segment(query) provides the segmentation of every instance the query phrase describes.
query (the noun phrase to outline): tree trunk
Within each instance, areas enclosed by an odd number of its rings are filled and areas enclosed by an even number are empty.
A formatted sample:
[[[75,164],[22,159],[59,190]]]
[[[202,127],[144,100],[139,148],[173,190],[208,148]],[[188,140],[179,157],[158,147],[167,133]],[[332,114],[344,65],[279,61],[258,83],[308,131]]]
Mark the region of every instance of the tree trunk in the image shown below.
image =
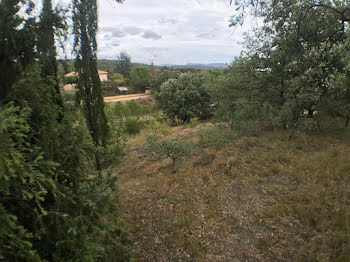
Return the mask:
[[[307,118],[313,118],[313,116],[314,110],[308,110],[308,113]]]
[[[347,116],[345,127],[348,127],[350,119],[350,116]]]

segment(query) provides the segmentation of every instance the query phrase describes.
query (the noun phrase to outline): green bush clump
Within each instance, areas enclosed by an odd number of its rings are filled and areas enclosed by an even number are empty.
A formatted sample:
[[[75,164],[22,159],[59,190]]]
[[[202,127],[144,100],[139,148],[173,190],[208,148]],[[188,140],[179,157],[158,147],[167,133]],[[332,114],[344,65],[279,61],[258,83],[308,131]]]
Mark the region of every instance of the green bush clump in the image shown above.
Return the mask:
[[[198,131],[199,140],[198,144],[202,147],[213,147],[217,150],[218,150],[225,147],[225,146],[229,145],[237,138],[237,134],[227,127],[212,127],[214,128],[206,129],[202,129]]]
[[[169,157],[172,161],[172,165],[175,169],[178,164],[184,157],[189,156],[192,151],[193,151],[194,147],[193,143],[185,141],[178,137],[171,139],[167,139],[161,140],[156,136],[149,136],[146,141],[146,152],[152,159],[157,161],[161,161]]]
[[[171,129],[167,123],[166,122],[166,117],[164,114],[157,112],[152,114],[148,124],[148,127],[153,131],[151,132],[155,135],[160,135],[158,134],[165,135],[169,134],[171,133]]]
[[[123,132],[132,135],[139,134],[144,123],[146,118],[144,117],[150,113],[150,109],[146,107],[142,107],[139,103],[134,100],[130,100],[127,104],[123,104],[119,102],[115,104],[113,110],[113,114],[112,119],[113,125],[117,125],[122,128]]]
[[[187,128],[191,128],[196,126],[200,123],[199,122],[197,119],[193,119],[187,124],[186,125]]]
[[[136,118],[127,117],[125,121],[125,132],[131,135],[135,135],[140,133],[141,127],[140,121]]]

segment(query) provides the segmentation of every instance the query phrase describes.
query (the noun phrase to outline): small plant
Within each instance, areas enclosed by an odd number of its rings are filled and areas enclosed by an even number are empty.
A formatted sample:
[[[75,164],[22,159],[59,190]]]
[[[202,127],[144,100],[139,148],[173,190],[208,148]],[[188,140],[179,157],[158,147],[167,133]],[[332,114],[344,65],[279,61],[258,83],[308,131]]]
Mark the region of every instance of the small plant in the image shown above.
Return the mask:
[[[138,119],[129,117],[130,118],[126,118],[125,123],[125,132],[131,135],[135,135],[140,133],[141,127],[140,121]]]
[[[171,133],[171,129],[166,123],[160,122],[159,121],[155,119],[151,119],[148,125],[150,129],[151,129],[153,134],[156,135],[160,134],[162,135],[166,135]]]
[[[175,169],[178,164],[184,157],[189,156],[193,149],[193,145],[191,142],[187,142],[178,137],[171,139],[167,139],[161,140],[156,136],[148,136],[146,143],[146,153],[150,155],[152,159],[157,161],[161,161],[169,157],[172,161],[172,165]]]
[[[130,100],[132,101],[127,102],[126,107],[126,116],[140,117],[142,113],[142,108],[140,104],[134,100]]]
[[[191,128],[196,126],[200,123],[199,122],[197,119],[193,119],[189,122],[191,123],[186,124],[187,129],[188,128]]]

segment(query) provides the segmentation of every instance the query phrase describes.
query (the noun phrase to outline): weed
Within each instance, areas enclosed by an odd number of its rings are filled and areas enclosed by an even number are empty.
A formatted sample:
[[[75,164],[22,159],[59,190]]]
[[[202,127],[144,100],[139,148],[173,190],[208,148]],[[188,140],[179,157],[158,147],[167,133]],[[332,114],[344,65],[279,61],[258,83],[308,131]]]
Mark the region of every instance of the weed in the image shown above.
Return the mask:
[[[196,165],[207,166],[212,164],[214,162],[215,156],[214,154],[209,154],[205,152],[204,153],[199,159],[198,159],[193,163]]]

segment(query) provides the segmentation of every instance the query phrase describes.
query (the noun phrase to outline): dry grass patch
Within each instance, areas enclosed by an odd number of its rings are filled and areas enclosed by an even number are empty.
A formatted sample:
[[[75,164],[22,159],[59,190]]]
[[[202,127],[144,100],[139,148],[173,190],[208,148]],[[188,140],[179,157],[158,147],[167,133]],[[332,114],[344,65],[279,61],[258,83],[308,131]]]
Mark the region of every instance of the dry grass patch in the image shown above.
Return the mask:
[[[321,136],[299,135],[290,140],[288,133],[281,131],[265,134],[260,137],[243,138],[220,150],[208,146],[200,156],[193,156],[182,162],[176,173],[166,172],[171,160],[160,162],[149,162],[143,154],[142,145],[136,146],[128,153],[124,162],[117,170],[119,174],[121,214],[133,235],[134,245],[139,261],[339,261],[348,256],[349,246],[349,201],[350,147],[347,133],[333,136]],[[191,141],[199,141],[195,133],[176,127],[171,136],[179,135]],[[198,131],[200,127],[193,128]]]

